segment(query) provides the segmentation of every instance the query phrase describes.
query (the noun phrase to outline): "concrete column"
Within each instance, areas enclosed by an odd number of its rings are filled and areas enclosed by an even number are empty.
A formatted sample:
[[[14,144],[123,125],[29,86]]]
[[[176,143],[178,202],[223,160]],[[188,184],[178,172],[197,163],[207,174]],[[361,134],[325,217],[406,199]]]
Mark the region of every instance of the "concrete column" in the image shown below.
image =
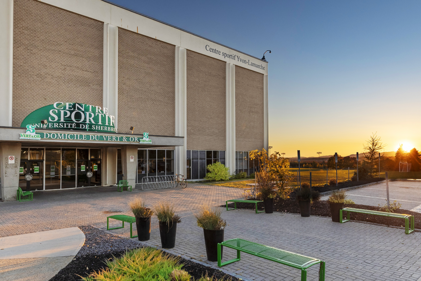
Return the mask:
[[[115,127],[118,128],[118,27],[111,25],[107,23],[104,23],[103,53],[103,107],[108,108],[109,114],[115,116]]]
[[[123,179],[128,181],[128,184],[135,188],[136,184],[137,167],[138,155],[138,151],[137,147],[129,146],[123,146],[121,150],[121,157],[123,172]],[[133,161],[130,161],[130,156],[134,157]]]
[[[0,126],[12,126],[12,108],[13,86],[13,6],[13,0],[1,0],[0,3],[0,92],[1,96],[0,109]]]
[[[102,168],[103,169],[102,174],[102,178],[103,186],[107,186],[114,185],[117,183],[117,148],[113,147],[108,147],[103,149]]]
[[[236,134],[235,111],[235,65],[228,63],[226,65],[226,137],[226,153],[225,157],[226,165],[229,169],[230,174],[235,173],[236,167],[236,161],[235,157],[236,147]]]
[[[187,142],[187,82],[186,49],[176,46],[175,49],[175,118],[175,132],[176,136],[184,136],[184,145],[175,147],[175,173],[180,174],[187,175],[187,164],[186,160]]]
[[[268,151],[269,143],[269,126],[268,115],[269,117],[268,110],[268,75],[264,75],[264,79],[263,83],[264,87],[264,99],[263,103],[264,107],[264,147],[266,151]]]
[[[19,171],[21,156],[21,143],[0,143],[0,151],[1,161],[0,165],[1,169],[1,196],[3,200],[11,200],[16,198],[16,193],[19,186]],[[15,164],[9,164],[9,156],[15,156]]]

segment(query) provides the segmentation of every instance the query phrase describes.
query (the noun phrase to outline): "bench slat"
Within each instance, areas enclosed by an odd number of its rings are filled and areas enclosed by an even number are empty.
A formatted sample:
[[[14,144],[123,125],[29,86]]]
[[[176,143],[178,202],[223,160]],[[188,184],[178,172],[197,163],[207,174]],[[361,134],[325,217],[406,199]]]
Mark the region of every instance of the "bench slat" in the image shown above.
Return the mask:
[[[314,263],[319,263],[320,260],[283,250],[256,243],[241,239],[233,239],[222,242],[221,245],[234,249],[238,250],[260,257],[272,260],[286,265],[290,265],[294,267],[300,268],[306,268],[310,266]]]
[[[348,211],[358,213],[371,214],[376,215],[387,216],[389,217],[404,218],[412,216],[407,214],[391,213],[379,211],[362,209],[354,208],[350,208],[346,207],[348,208],[343,208],[343,211]]]

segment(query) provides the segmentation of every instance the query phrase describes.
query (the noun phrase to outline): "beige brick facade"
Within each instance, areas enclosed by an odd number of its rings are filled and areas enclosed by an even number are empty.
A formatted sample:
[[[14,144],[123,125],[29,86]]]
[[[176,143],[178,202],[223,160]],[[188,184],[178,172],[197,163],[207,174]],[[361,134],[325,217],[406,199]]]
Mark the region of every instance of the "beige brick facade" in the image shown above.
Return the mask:
[[[152,135],[175,135],[175,46],[164,43],[120,28],[118,38],[119,45],[118,56],[119,63],[118,70],[118,89],[119,93],[118,100],[118,132],[123,133],[129,132],[130,125],[135,127],[134,133],[139,133],[148,132]]]
[[[191,51],[187,51],[187,150],[215,150],[226,151],[226,63]]]
[[[235,103],[236,111],[235,115],[236,121],[236,151],[248,151],[258,149],[262,149],[264,146],[264,94],[263,75],[240,67],[236,66],[235,71],[235,86],[236,90],[235,97]]]
[[[19,127],[24,118],[34,110],[57,101],[68,102],[77,102],[102,106],[103,94],[103,23],[32,0],[14,0],[14,6],[13,91],[13,126]]]

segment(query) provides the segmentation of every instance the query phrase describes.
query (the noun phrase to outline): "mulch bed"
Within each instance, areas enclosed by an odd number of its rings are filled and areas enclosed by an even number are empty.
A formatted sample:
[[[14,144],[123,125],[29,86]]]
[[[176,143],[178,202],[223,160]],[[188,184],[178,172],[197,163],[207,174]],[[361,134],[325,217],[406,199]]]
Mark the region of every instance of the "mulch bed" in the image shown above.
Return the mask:
[[[89,226],[83,226],[79,228],[84,232],[86,238],[85,243],[72,261],[64,268],[57,273],[58,274],[49,280],[52,281],[72,281],[81,280],[81,277],[86,277],[91,273],[95,271],[99,271],[106,268],[105,261],[120,257],[128,250],[140,248],[141,244],[133,240],[124,238],[107,233],[99,229]],[[239,279],[228,275],[220,271],[194,262],[190,260],[180,259],[180,263],[184,265],[183,270],[187,271],[193,278],[198,279],[207,273],[210,278],[212,276],[219,279],[227,278],[226,280],[238,281]]]
[[[393,218],[381,216],[374,215],[370,215],[355,213],[351,213],[350,217],[351,220],[367,222],[390,226],[404,227],[404,219]],[[298,202],[295,199],[295,197],[293,194],[290,199],[284,200],[279,198],[275,199],[274,204],[274,212],[293,213],[300,213]],[[317,201],[312,204],[311,209],[311,215],[320,216],[331,217],[329,202],[325,201]],[[412,212],[408,210],[399,209],[395,211],[396,213],[409,214],[414,216],[415,224],[415,229],[421,229],[421,213]],[[365,205],[353,204],[351,205],[345,205],[345,207],[349,207],[380,211],[379,207]],[[254,209],[256,205],[252,204],[242,203],[237,203],[237,208],[244,209]],[[258,210],[264,210],[264,203],[258,203]],[[233,208],[234,204],[233,203],[228,205]],[[221,205],[221,207],[225,207],[225,205]]]

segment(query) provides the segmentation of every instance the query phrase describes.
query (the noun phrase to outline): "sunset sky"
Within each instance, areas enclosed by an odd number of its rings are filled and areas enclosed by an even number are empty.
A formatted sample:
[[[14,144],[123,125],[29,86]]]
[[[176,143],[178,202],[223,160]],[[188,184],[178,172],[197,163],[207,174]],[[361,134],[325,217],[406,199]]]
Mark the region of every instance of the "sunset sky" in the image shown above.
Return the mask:
[[[378,133],[385,145],[384,151],[395,151],[402,142],[408,149],[414,146],[421,149],[421,131],[418,126],[421,115],[421,0],[402,0],[308,1],[217,1],[170,1],[158,0],[152,1],[112,0],[112,2],[258,57],[267,49],[273,50],[266,57],[269,62],[269,103],[270,145],[276,150],[294,157],[299,148],[302,156],[316,156],[319,150],[325,155],[337,153],[345,156],[363,150],[364,143],[372,133]]]

